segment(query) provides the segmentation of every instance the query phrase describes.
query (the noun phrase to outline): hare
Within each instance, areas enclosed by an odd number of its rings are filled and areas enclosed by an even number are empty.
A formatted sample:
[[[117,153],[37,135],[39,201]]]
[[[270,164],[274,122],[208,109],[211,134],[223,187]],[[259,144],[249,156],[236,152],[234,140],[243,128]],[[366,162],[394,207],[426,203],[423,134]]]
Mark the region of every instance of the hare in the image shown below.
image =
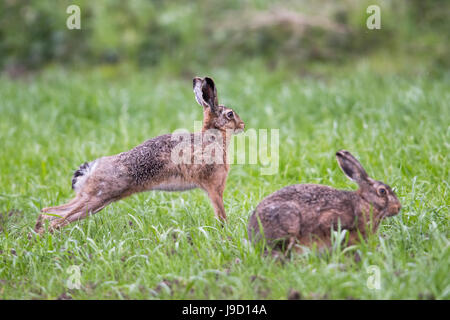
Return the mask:
[[[52,231],[75,221],[83,219],[89,214],[95,214],[111,203],[136,193],[151,190],[178,191],[200,188],[206,191],[213,205],[216,217],[222,221],[227,220],[223,202],[223,193],[230,165],[226,161],[227,149],[232,134],[243,132],[245,124],[233,110],[218,104],[217,91],[213,80],[207,77],[203,78],[195,77],[193,81],[193,90],[197,101],[203,108],[204,118],[201,132],[193,133],[188,133],[184,135],[168,134],[151,139],[128,151],[116,155],[102,157],[83,164],[75,171],[72,181],[72,187],[76,193],[75,198],[63,205],[42,209],[35,226],[35,232],[44,233],[44,220],[49,220],[49,230]]]
[[[341,150],[336,153],[337,160],[342,170],[348,177],[359,185],[359,189],[355,191],[338,190],[325,185],[305,184],[287,186],[269,195],[260,202],[249,219],[248,228],[248,233],[250,241],[259,239],[263,236],[268,240],[268,244],[276,247],[281,244],[288,252],[296,242],[307,247],[317,243],[319,250],[331,246],[331,229],[336,230],[339,223],[342,230],[346,229],[349,233],[348,245],[358,241],[360,233],[365,239],[368,231],[375,232],[382,218],[397,215],[401,209],[401,205],[396,195],[388,185],[370,178],[358,160],[347,151]],[[263,232],[259,229],[261,225]]]

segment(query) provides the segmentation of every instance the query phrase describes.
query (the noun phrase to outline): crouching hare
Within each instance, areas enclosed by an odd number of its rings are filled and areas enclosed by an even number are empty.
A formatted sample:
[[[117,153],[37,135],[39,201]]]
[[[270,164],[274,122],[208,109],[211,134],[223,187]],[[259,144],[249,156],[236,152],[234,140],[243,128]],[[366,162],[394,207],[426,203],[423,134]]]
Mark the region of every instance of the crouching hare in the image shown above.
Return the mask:
[[[250,240],[261,239],[263,234],[270,245],[280,245],[289,251],[296,242],[302,246],[310,246],[315,243],[319,249],[331,246],[331,230],[337,230],[339,222],[341,229],[349,232],[349,244],[357,242],[359,238],[358,232],[365,238],[368,232],[376,232],[381,219],[398,214],[401,208],[401,204],[390,187],[382,182],[371,179],[356,158],[347,151],[341,150],[336,153],[337,160],[342,170],[348,177],[359,185],[359,189],[355,191],[338,190],[328,186],[311,184],[292,185],[283,188],[268,196],[260,202],[251,216],[248,225],[248,232]],[[263,228],[262,233],[259,226]]]
[[[42,209],[43,214],[39,215],[35,228],[36,233],[44,233],[44,220],[49,220],[49,231],[66,225],[74,221],[83,219],[89,214],[97,213],[109,204],[138,192],[151,190],[182,191],[196,188],[200,188],[206,191],[213,205],[216,217],[222,220],[226,220],[226,215],[223,203],[223,193],[229,169],[227,161],[227,149],[232,134],[244,131],[244,123],[232,109],[218,104],[217,91],[213,80],[207,77],[202,78],[195,77],[193,81],[193,88],[196,100],[204,109],[204,115],[202,131],[197,133],[188,133],[184,135],[172,134],[167,134],[148,140],[142,144],[126,152],[111,156],[106,156],[83,164],[74,174],[72,181],[72,187],[76,193],[75,198],[66,204]]]

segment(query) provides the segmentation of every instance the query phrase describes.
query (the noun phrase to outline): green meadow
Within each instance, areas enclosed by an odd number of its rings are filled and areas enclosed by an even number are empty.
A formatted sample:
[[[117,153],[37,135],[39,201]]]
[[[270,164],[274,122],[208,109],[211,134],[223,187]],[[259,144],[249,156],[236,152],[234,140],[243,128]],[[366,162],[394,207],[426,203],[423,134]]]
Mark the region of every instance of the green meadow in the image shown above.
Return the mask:
[[[163,67],[129,71],[126,67],[103,66],[73,71],[56,67],[15,80],[3,75],[0,83],[0,299],[285,299],[292,297],[307,299],[450,299],[449,201],[450,101],[448,74],[373,72],[362,64],[349,70],[297,74],[281,68],[269,72],[264,65],[254,62],[238,68],[205,68],[191,74],[178,74]],[[211,203],[203,191],[141,193],[110,205],[97,214],[54,233],[40,236],[32,231],[41,208],[64,203],[74,196],[71,186],[72,174],[82,162],[128,150],[150,138],[182,128],[193,130],[195,121],[202,121],[202,109],[195,101],[191,86],[193,75],[209,75],[215,79],[220,102],[234,109],[246,124],[246,129],[279,129],[279,164],[275,175],[261,175],[262,164],[235,164],[231,166],[224,197],[228,221],[223,227],[215,218]],[[358,188],[339,169],[333,154],[340,149],[347,149],[357,156],[371,177],[386,183],[395,190],[403,206],[399,215],[383,220],[378,232],[359,244],[346,248],[343,234],[335,233],[333,249],[320,253],[315,250],[281,257],[264,254],[263,245],[251,245],[247,240],[247,221],[253,209],[264,197],[286,185],[301,183],[318,183],[349,190]],[[367,286],[374,275],[372,266],[379,270],[380,289]],[[79,288],[70,288],[74,267],[80,271]]]

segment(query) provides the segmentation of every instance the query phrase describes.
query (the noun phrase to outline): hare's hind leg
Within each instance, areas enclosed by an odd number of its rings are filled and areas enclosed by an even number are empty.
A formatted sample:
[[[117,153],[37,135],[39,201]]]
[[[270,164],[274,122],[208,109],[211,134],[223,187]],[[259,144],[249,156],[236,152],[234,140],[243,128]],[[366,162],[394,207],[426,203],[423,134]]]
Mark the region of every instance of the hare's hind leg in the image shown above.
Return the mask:
[[[35,231],[41,234],[44,230],[44,221],[47,220],[52,221],[56,219],[61,219],[56,216],[63,218],[67,214],[71,212],[77,205],[80,200],[79,194],[68,203],[58,206],[44,208],[40,211],[43,213],[39,215],[35,227]],[[47,216],[46,213],[52,214]]]
[[[51,207],[47,207],[42,209],[41,212],[54,214],[58,215],[63,214],[68,211],[70,211],[70,208],[74,206],[77,201],[79,201],[78,196],[77,196],[67,203],[62,205]]]
[[[72,222],[81,220],[87,217],[88,215],[97,213],[110,203],[114,201],[114,199],[107,199],[88,196],[80,197],[75,206],[73,206],[71,211],[66,214],[59,219],[56,219],[52,221],[50,226],[50,230],[58,229]]]
[[[44,220],[50,220],[49,232],[60,228],[74,221],[82,220],[87,217],[88,214],[93,214],[98,212],[111,202],[115,201],[115,199],[108,199],[85,195],[78,195],[71,201],[64,205],[42,209],[43,213],[39,215],[35,228],[35,231],[41,234],[44,232]],[[47,213],[53,214],[50,216],[45,214]],[[61,216],[59,218],[55,216],[55,215]]]
[[[77,195],[73,200],[66,204],[59,206],[41,209],[43,213],[39,216],[35,229],[37,233],[44,233],[43,220],[49,220],[50,224],[49,231],[65,226],[71,222],[83,219],[89,214],[93,214],[99,211],[112,202],[134,193],[129,187],[129,180],[126,169],[117,162],[114,157],[105,157],[82,165],[79,170],[76,171],[72,180],[72,185]]]

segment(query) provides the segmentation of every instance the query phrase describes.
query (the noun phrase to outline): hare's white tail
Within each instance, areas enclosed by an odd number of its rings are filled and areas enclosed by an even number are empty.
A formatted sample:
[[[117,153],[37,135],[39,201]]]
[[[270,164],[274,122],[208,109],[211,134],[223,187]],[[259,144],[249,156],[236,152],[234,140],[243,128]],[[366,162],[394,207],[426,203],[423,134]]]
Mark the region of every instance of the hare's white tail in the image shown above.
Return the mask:
[[[80,166],[78,170],[76,170],[73,176],[72,181],[72,189],[76,192],[78,193],[81,189],[89,175],[94,171],[97,165],[98,159],[91,162],[86,162]]]

